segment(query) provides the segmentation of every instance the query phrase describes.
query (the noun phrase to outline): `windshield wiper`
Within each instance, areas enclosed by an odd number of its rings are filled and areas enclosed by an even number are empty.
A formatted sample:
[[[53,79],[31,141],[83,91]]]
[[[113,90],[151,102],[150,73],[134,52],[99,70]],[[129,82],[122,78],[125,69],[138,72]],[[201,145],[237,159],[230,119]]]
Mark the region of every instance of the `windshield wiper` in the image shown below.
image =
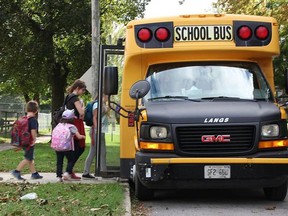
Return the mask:
[[[225,99],[230,100],[239,100],[240,98],[239,97],[235,97],[221,96],[217,96],[213,97],[204,97],[200,99],[205,100],[213,100],[217,99],[215,100],[219,99],[223,100],[221,99],[227,100]]]
[[[233,100],[231,101],[236,100],[240,100],[251,101],[255,101],[255,99],[245,99],[237,97],[220,96],[215,96],[217,97],[205,97],[200,99],[203,100],[209,100],[213,101],[218,100]]]
[[[148,101],[165,99],[183,99],[184,100],[189,98],[186,96],[177,96],[165,95],[167,96],[156,97],[148,99]]]
[[[165,95],[167,96],[157,97],[156,97],[148,99],[148,101],[158,100],[165,99],[178,99],[191,101],[200,102],[200,100],[190,99],[186,96],[177,96]]]

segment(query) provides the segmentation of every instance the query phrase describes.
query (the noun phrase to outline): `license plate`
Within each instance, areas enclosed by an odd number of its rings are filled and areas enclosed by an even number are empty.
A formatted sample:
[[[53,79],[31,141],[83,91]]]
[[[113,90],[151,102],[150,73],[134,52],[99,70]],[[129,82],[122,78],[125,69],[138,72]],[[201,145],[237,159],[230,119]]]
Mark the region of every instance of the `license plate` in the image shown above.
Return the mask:
[[[226,179],[230,178],[231,174],[231,169],[230,165],[226,165],[220,166],[216,165],[214,166],[206,165],[208,166],[204,166],[204,178],[207,179]]]

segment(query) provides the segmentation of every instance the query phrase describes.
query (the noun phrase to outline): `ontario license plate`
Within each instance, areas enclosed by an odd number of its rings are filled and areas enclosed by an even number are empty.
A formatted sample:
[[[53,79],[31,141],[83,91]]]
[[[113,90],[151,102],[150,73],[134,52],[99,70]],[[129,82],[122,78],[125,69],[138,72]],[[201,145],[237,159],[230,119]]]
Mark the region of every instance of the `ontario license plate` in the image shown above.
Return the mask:
[[[227,179],[231,177],[231,169],[230,165],[212,165],[214,166],[206,165],[208,166],[204,166],[204,178],[207,179]]]

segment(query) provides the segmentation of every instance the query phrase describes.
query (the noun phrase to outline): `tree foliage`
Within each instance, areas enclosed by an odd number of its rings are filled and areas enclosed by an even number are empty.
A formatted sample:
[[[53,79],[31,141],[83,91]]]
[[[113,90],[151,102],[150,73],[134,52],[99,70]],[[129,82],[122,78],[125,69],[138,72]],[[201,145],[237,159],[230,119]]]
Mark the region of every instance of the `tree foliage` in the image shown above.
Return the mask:
[[[65,90],[67,84],[78,78],[90,67],[91,61],[91,0],[0,0],[0,64],[1,78],[0,76],[1,89],[11,92],[21,94],[25,97],[25,100],[35,99],[39,101],[45,99],[45,96],[52,98],[52,109],[59,107],[62,103]],[[116,21],[122,23],[126,23],[130,20],[142,16],[146,5],[149,0],[100,0],[101,11],[100,11],[102,23],[101,30],[104,43],[109,32],[113,30],[112,23]]]
[[[283,88],[284,84],[284,75],[286,68],[288,68],[287,60],[288,58],[288,42],[287,38],[288,32],[288,4],[287,0],[218,0],[214,6],[218,8],[217,9],[219,13],[239,14],[246,14],[264,16],[269,16],[273,17],[277,20],[279,25],[280,41],[280,55],[274,60],[275,76],[275,82],[277,86]]]

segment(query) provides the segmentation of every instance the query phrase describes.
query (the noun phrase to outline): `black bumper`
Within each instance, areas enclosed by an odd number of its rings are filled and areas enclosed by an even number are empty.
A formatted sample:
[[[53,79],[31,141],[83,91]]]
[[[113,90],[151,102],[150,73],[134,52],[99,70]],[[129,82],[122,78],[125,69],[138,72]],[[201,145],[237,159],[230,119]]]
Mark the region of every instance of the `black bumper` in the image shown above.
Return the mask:
[[[151,164],[151,158],[176,158],[180,156],[172,154],[146,153],[138,152],[136,155],[136,166],[137,174],[142,184],[151,189],[181,189],[204,188],[251,188],[274,187],[283,184],[288,179],[288,164],[229,164],[229,162],[225,164],[218,164],[221,165],[230,165],[231,171],[231,177],[228,179],[204,179],[204,166],[209,164]],[[283,151],[279,152],[261,153],[252,156],[253,158],[257,157],[261,158],[288,158],[288,151]]]

